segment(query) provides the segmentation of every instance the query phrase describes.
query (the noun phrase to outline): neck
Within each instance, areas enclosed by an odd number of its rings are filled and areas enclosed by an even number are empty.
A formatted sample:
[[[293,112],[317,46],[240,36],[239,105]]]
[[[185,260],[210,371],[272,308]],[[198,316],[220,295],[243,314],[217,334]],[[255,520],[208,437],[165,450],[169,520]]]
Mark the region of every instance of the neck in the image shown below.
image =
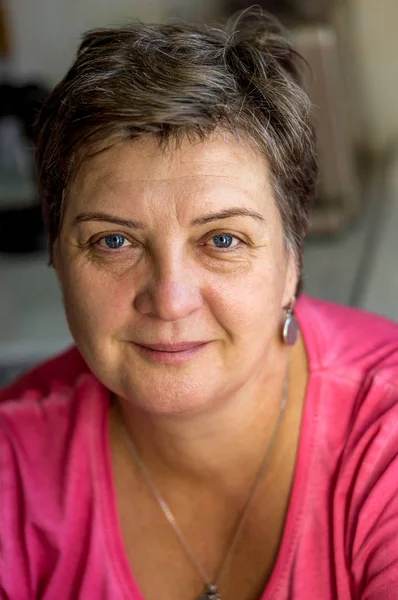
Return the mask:
[[[159,480],[163,478],[185,480],[190,483],[204,484],[216,481],[221,485],[242,485],[242,478],[252,479],[254,471],[258,468],[262,457],[273,435],[279,417],[286,376],[288,385],[287,403],[290,403],[297,385],[300,358],[303,348],[300,342],[289,355],[289,351],[283,351],[283,360],[279,360],[279,368],[261,380],[261,385],[246,385],[244,390],[240,390],[231,398],[208,411],[189,416],[173,415],[154,415],[138,409],[122,399],[117,399],[118,412],[143,461],[154,477]]]

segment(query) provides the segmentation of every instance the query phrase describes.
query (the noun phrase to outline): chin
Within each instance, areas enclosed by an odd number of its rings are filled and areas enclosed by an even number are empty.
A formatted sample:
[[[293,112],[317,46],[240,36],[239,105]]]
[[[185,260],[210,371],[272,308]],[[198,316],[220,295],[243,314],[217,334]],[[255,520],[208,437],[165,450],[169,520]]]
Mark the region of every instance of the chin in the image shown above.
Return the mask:
[[[220,396],[204,379],[197,380],[177,373],[167,377],[155,377],[132,381],[124,380],[122,384],[116,385],[114,390],[117,395],[130,403],[134,407],[155,415],[188,415],[203,412],[212,407],[214,403],[214,399]]]

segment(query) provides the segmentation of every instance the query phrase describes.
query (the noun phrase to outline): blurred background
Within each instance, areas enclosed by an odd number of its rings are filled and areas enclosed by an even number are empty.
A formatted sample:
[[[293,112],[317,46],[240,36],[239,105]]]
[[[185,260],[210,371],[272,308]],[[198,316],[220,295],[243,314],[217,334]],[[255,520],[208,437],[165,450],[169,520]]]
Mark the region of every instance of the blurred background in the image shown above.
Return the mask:
[[[398,0],[260,0],[257,4],[274,13],[285,23],[311,68],[306,85],[314,106],[314,119],[318,132],[321,175],[317,204],[305,253],[304,289],[307,293],[333,301],[357,306],[398,320],[398,117],[396,98],[398,94]],[[47,265],[46,243],[34,181],[32,127],[36,113],[51,88],[62,76],[72,61],[81,35],[85,30],[100,26],[125,24],[133,19],[156,22],[174,17],[207,22],[223,19],[235,11],[252,5],[244,0],[63,0],[0,0],[0,386],[28,367],[63,349],[71,343],[54,271]]]

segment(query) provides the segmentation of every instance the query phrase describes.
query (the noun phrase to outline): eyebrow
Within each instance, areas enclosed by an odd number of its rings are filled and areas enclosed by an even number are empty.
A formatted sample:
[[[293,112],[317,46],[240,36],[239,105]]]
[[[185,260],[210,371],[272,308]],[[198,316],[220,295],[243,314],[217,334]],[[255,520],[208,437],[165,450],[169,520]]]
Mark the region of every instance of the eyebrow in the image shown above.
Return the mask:
[[[259,213],[251,209],[240,207],[234,207],[215,213],[211,213],[198,218],[191,221],[191,226],[206,224],[213,221],[225,219],[237,216],[247,216],[261,222],[265,222],[264,217]],[[144,229],[144,225],[142,222],[125,219],[101,212],[84,212],[76,216],[73,220],[73,225],[83,222],[92,221],[107,222],[130,228],[140,229]]]
[[[117,217],[106,213],[100,212],[86,212],[78,215],[73,219],[73,225],[83,222],[90,221],[94,221],[107,222],[130,228],[144,229],[144,224],[140,222],[130,220]]]
[[[247,216],[252,218],[261,222],[265,222],[265,218],[259,213],[253,210],[248,208],[238,207],[231,207],[233,208],[226,209],[216,213],[211,213],[198,218],[192,221],[190,225],[200,225],[208,223],[217,220],[225,219],[237,216]]]

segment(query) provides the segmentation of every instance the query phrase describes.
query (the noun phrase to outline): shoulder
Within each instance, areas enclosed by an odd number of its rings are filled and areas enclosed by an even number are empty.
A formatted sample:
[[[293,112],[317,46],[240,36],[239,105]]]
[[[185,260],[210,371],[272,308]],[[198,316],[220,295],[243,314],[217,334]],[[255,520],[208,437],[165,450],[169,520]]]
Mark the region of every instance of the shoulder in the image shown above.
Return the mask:
[[[88,442],[90,428],[94,427],[103,406],[106,395],[106,391],[97,379],[90,373],[83,373],[68,385],[58,383],[50,388],[47,394],[35,389],[28,387],[22,396],[2,402],[0,406],[0,441],[3,451],[3,458],[0,470],[0,479],[12,471],[17,474],[23,486],[34,480],[39,481],[42,474],[52,471],[54,476],[58,470],[60,476],[68,453],[79,447],[83,448]]]
[[[71,427],[77,434],[79,429],[76,425],[81,414],[94,410],[99,406],[98,399],[102,392],[102,386],[88,368],[77,349],[73,347],[67,351],[46,361],[20,377],[0,392],[0,435],[19,449],[29,448],[29,453],[41,453],[45,446],[54,448],[63,443]]]
[[[388,598],[390,589],[396,589],[398,581],[398,498],[396,491],[398,476],[398,325],[388,319],[356,309],[309,298],[304,296],[297,302],[297,314],[307,350],[313,379],[317,382],[306,415],[316,438],[312,472],[319,491],[320,482],[324,482],[328,503],[333,521],[333,538],[340,548],[339,560],[344,556],[344,567],[349,564],[353,585],[360,598]]]
[[[297,315],[310,359],[312,368],[337,374],[343,373],[355,380],[373,377],[384,379],[386,383],[398,387],[398,324],[383,317],[354,308],[335,304],[303,296],[297,303]]]
[[[0,390],[0,403],[7,401],[28,398],[41,398],[45,396],[49,396],[52,392],[72,388],[81,374],[89,371],[88,367],[76,347],[73,347],[55,356],[24,373],[6,387]]]
[[[65,382],[52,385],[49,381],[45,381],[48,393],[40,391],[40,386],[33,388],[27,385],[24,394],[0,403],[0,573],[0,590],[3,584],[11,590],[29,590],[20,597],[34,597],[41,582],[34,582],[30,577],[32,571],[40,575],[66,550],[65,543],[69,536],[60,536],[59,532],[67,525],[70,534],[78,517],[90,505],[94,480],[93,473],[99,462],[98,454],[104,430],[107,394],[105,389],[91,373],[83,373],[70,380],[69,385]]]
[[[0,435],[3,440],[15,441],[17,447],[30,447],[30,452],[34,451],[35,446],[42,446],[50,441],[56,442],[62,438],[62,430],[74,417],[74,413],[79,410],[79,398],[82,386],[88,387],[85,378],[91,381],[88,370],[76,347],[48,360],[25,373],[0,392]]]
[[[374,439],[367,446],[368,455],[374,459],[374,450],[379,444],[398,445],[398,332],[398,325],[382,317],[352,308],[303,297],[299,300],[297,313],[308,354],[311,376],[317,383],[315,395],[310,405],[317,414],[324,431],[333,441],[337,450],[345,448],[345,454],[354,456],[366,439]]]
[[[398,325],[381,317],[356,309],[309,298],[305,296],[298,301],[297,314],[309,357],[310,379],[306,416],[317,430],[317,447],[324,465],[329,464],[329,474],[346,494],[352,497],[353,489],[362,490],[364,499],[389,463],[394,473],[394,479],[398,478]]]

